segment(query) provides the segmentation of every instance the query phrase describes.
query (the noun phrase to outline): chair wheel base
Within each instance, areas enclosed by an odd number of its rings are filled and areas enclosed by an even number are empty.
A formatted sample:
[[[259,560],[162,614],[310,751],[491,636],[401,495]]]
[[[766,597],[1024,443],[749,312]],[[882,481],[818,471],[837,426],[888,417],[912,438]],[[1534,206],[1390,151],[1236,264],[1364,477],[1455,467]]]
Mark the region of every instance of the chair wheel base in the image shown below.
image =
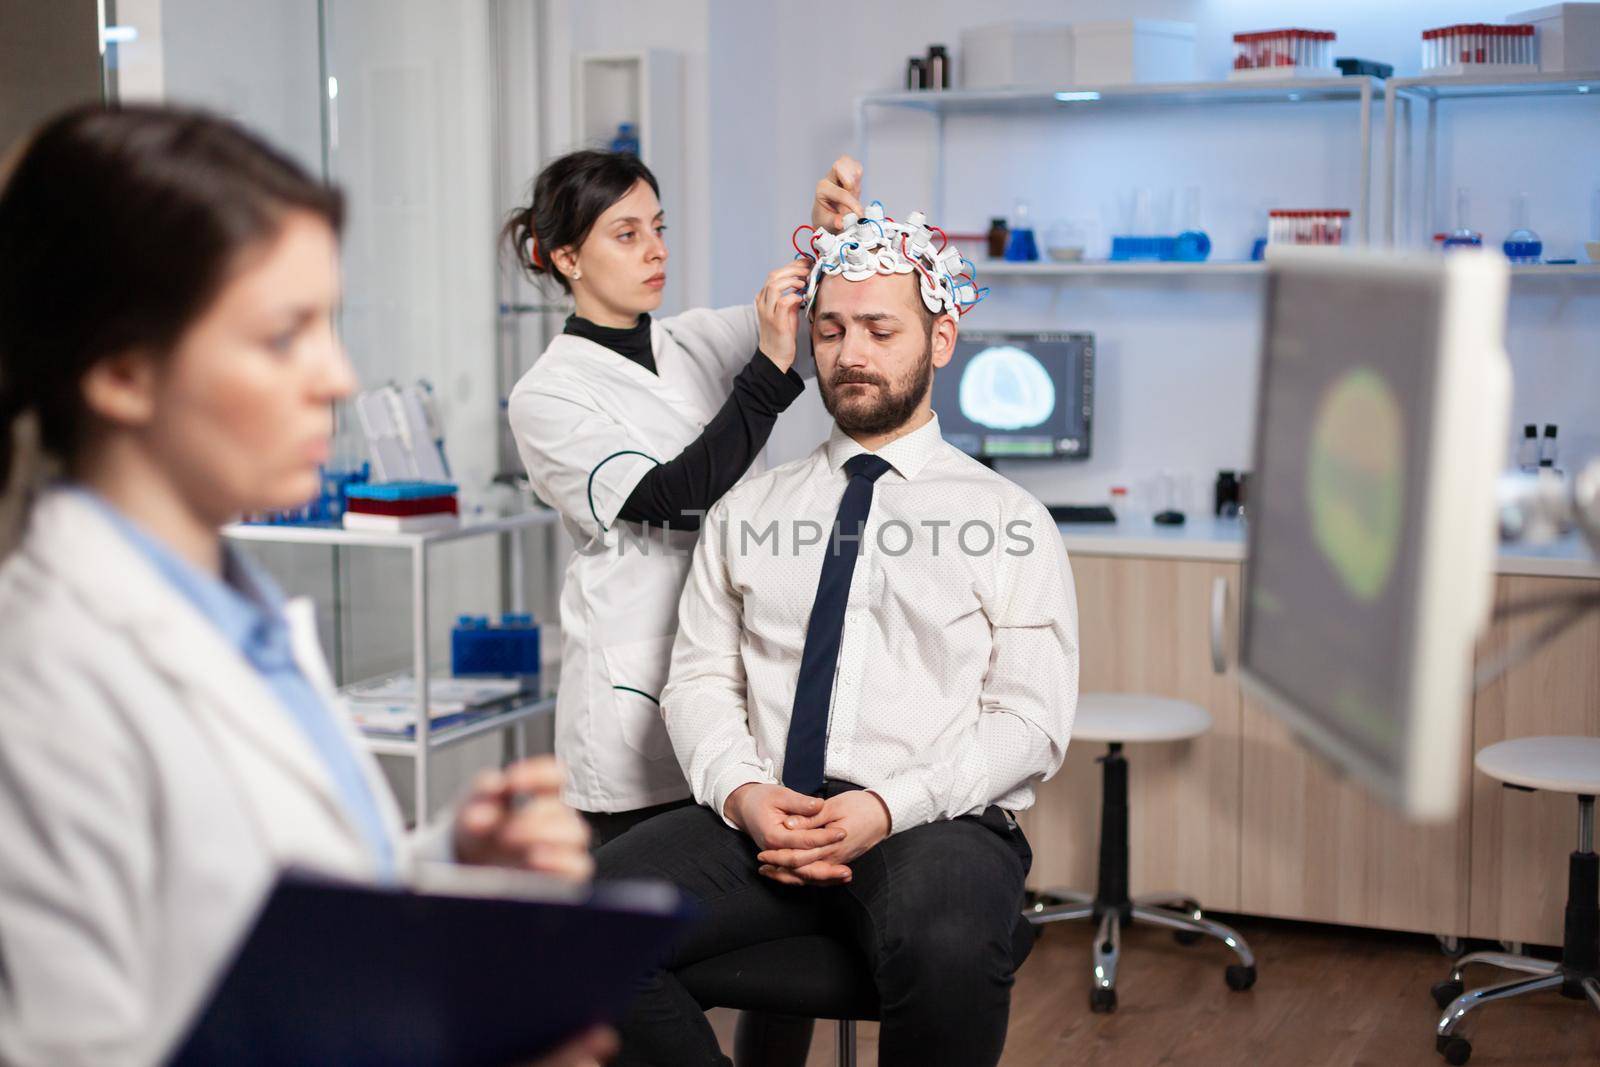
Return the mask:
[[[1434,984],[1431,988],[1430,992],[1435,1003],[1440,1010],[1447,1009],[1452,1002],[1464,992],[1464,983],[1457,981],[1447,980]]]
[[[1436,1036],[1436,1049],[1448,1063],[1457,1067],[1468,1062],[1471,1054],[1471,1045],[1466,1039],[1455,1036]]]
[[[1225,979],[1229,988],[1235,991],[1244,991],[1250,989],[1255,983],[1257,975],[1256,969],[1254,965],[1230,964],[1225,971]]]
[[[1117,1001],[1116,991],[1112,989],[1092,988],[1090,992],[1090,1008],[1092,1013],[1110,1013],[1116,1011]]]

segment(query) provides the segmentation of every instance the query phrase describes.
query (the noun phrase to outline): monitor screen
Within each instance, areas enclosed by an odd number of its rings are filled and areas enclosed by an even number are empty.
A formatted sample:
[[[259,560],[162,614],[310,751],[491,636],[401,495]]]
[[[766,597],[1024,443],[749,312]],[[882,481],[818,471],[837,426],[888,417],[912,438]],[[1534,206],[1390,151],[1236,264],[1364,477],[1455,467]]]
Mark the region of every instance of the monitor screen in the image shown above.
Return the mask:
[[[969,455],[987,458],[1086,458],[1090,455],[1093,396],[1094,335],[1083,333],[961,333],[950,365],[935,371],[932,402],[945,440]]]
[[[1444,280],[1439,271],[1374,276],[1282,269],[1269,275],[1254,469],[1246,503],[1250,539],[1240,649],[1241,666],[1293,712],[1304,733],[1338,760],[1379,780],[1396,778],[1406,768],[1421,560],[1437,379]]]

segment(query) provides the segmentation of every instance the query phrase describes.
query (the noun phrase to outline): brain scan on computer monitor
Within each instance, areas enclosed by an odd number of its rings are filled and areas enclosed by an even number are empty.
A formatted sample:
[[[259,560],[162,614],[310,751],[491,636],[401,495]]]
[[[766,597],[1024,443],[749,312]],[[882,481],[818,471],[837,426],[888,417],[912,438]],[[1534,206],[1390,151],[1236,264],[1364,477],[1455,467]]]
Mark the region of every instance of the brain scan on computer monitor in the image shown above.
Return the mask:
[[[971,455],[983,458],[1087,458],[1090,454],[1093,404],[1094,344],[1092,335],[1081,333],[1040,333],[962,333],[950,364],[935,373],[933,401],[945,440]]]

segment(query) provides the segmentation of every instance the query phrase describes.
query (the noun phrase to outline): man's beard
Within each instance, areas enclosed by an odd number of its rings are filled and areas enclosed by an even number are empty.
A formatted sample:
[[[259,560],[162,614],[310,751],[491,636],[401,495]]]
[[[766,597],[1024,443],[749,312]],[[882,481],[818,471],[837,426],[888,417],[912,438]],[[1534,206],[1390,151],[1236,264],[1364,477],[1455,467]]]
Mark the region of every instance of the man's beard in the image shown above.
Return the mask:
[[[867,436],[883,435],[900,428],[913,416],[927,393],[932,375],[932,347],[930,338],[920,363],[894,386],[885,378],[863,370],[839,370],[828,383],[819,383],[825,408],[845,433]],[[874,399],[850,397],[841,403],[836,391],[842,386],[856,382],[873,384],[878,387]]]

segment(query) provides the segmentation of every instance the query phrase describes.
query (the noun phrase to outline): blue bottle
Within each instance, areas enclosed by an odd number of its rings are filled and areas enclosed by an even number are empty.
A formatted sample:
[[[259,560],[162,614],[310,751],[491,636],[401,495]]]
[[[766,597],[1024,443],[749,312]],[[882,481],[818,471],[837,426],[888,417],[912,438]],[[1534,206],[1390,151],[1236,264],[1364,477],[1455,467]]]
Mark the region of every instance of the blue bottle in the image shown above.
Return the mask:
[[[1037,243],[1026,203],[1019,201],[1013,219],[1004,256],[1005,260],[1015,262],[1030,262],[1039,260]]]
[[[1173,259],[1186,262],[1202,262],[1207,259],[1211,250],[1211,241],[1208,235],[1201,230],[1186,230],[1177,235]]]
[[[1537,264],[1541,261],[1543,248],[1542,241],[1527,225],[1527,193],[1520,193],[1517,198],[1514,209],[1515,227],[1504,241],[1502,247],[1504,253],[1512,264],[1523,265]]]

